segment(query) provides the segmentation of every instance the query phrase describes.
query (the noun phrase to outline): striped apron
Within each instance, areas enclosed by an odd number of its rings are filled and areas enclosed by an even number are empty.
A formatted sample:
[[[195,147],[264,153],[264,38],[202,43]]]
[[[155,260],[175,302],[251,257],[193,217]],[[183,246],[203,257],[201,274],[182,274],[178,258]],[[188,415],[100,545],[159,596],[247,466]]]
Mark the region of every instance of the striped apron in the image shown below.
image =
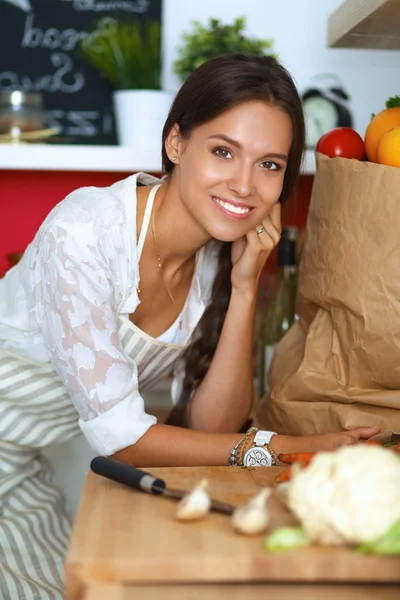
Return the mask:
[[[41,453],[42,447],[55,443],[62,443],[81,433],[78,423],[78,415],[64,386],[50,363],[37,363],[0,349],[0,599],[5,600],[61,600],[63,596],[63,561],[67,548],[70,531],[70,524],[66,515],[64,498],[53,482],[52,466]],[[137,363],[140,393],[150,388],[167,375],[187,346],[161,342],[147,335],[124,317],[118,317],[119,335],[125,354]]]

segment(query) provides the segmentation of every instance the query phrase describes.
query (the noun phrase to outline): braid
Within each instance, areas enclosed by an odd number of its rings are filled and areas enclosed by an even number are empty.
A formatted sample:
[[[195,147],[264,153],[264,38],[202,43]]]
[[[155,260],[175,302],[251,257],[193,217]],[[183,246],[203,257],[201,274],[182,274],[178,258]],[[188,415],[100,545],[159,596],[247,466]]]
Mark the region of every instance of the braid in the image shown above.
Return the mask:
[[[172,410],[165,422],[166,424],[184,427],[189,427],[188,409],[190,400],[194,391],[200,384],[204,378],[209,368],[217,347],[227,311],[231,293],[231,242],[222,244],[219,256],[218,269],[213,285],[211,301],[204,313],[194,333],[194,340],[185,353],[186,363],[186,371],[181,395],[177,404]]]

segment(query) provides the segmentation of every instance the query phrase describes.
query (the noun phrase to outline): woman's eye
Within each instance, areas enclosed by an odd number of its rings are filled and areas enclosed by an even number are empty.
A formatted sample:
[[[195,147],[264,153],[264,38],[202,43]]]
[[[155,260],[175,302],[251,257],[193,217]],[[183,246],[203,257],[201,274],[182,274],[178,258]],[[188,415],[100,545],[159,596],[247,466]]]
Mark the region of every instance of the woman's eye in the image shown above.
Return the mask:
[[[267,170],[280,170],[282,169],[281,165],[271,161],[266,161],[262,163],[262,168],[263,168]]]
[[[232,158],[232,156],[230,152],[227,148],[223,147],[213,148],[213,153],[217,155],[218,157],[226,159],[231,158]]]

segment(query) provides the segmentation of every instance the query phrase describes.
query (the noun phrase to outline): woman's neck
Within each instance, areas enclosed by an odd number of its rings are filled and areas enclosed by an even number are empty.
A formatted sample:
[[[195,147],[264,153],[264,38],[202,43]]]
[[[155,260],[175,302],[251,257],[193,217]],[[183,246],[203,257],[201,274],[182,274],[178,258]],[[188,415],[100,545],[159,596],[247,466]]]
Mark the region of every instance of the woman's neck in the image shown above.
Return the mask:
[[[159,189],[155,198],[154,211],[154,221],[156,237],[162,260],[164,272],[172,275],[182,267],[187,261],[192,259],[198,250],[206,244],[211,238],[207,231],[199,224],[185,206],[180,195],[178,177],[172,174]],[[154,225],[152,220],[151,227]]]

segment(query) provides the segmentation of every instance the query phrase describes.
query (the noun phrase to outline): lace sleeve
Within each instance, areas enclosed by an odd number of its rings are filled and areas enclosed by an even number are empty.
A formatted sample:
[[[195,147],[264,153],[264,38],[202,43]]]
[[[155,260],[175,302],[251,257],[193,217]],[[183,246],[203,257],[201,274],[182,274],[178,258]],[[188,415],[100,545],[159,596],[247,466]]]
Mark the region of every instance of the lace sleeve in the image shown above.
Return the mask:
[[[80,417],[80,426],[93,447],[105,454],[110,454],[137,441],[157,419],[144,413],[144,403],[138,391],[137,369],[135,363],[125,356],[118,335],[116,302],[112,274],[99,244],[89,245],[93,238],[88,231],[72,227],[72,231],[59,225],[52,225],[42,235],[37,264],[39,271],[36,308],[38,320],[53,364],[70,395]]]

